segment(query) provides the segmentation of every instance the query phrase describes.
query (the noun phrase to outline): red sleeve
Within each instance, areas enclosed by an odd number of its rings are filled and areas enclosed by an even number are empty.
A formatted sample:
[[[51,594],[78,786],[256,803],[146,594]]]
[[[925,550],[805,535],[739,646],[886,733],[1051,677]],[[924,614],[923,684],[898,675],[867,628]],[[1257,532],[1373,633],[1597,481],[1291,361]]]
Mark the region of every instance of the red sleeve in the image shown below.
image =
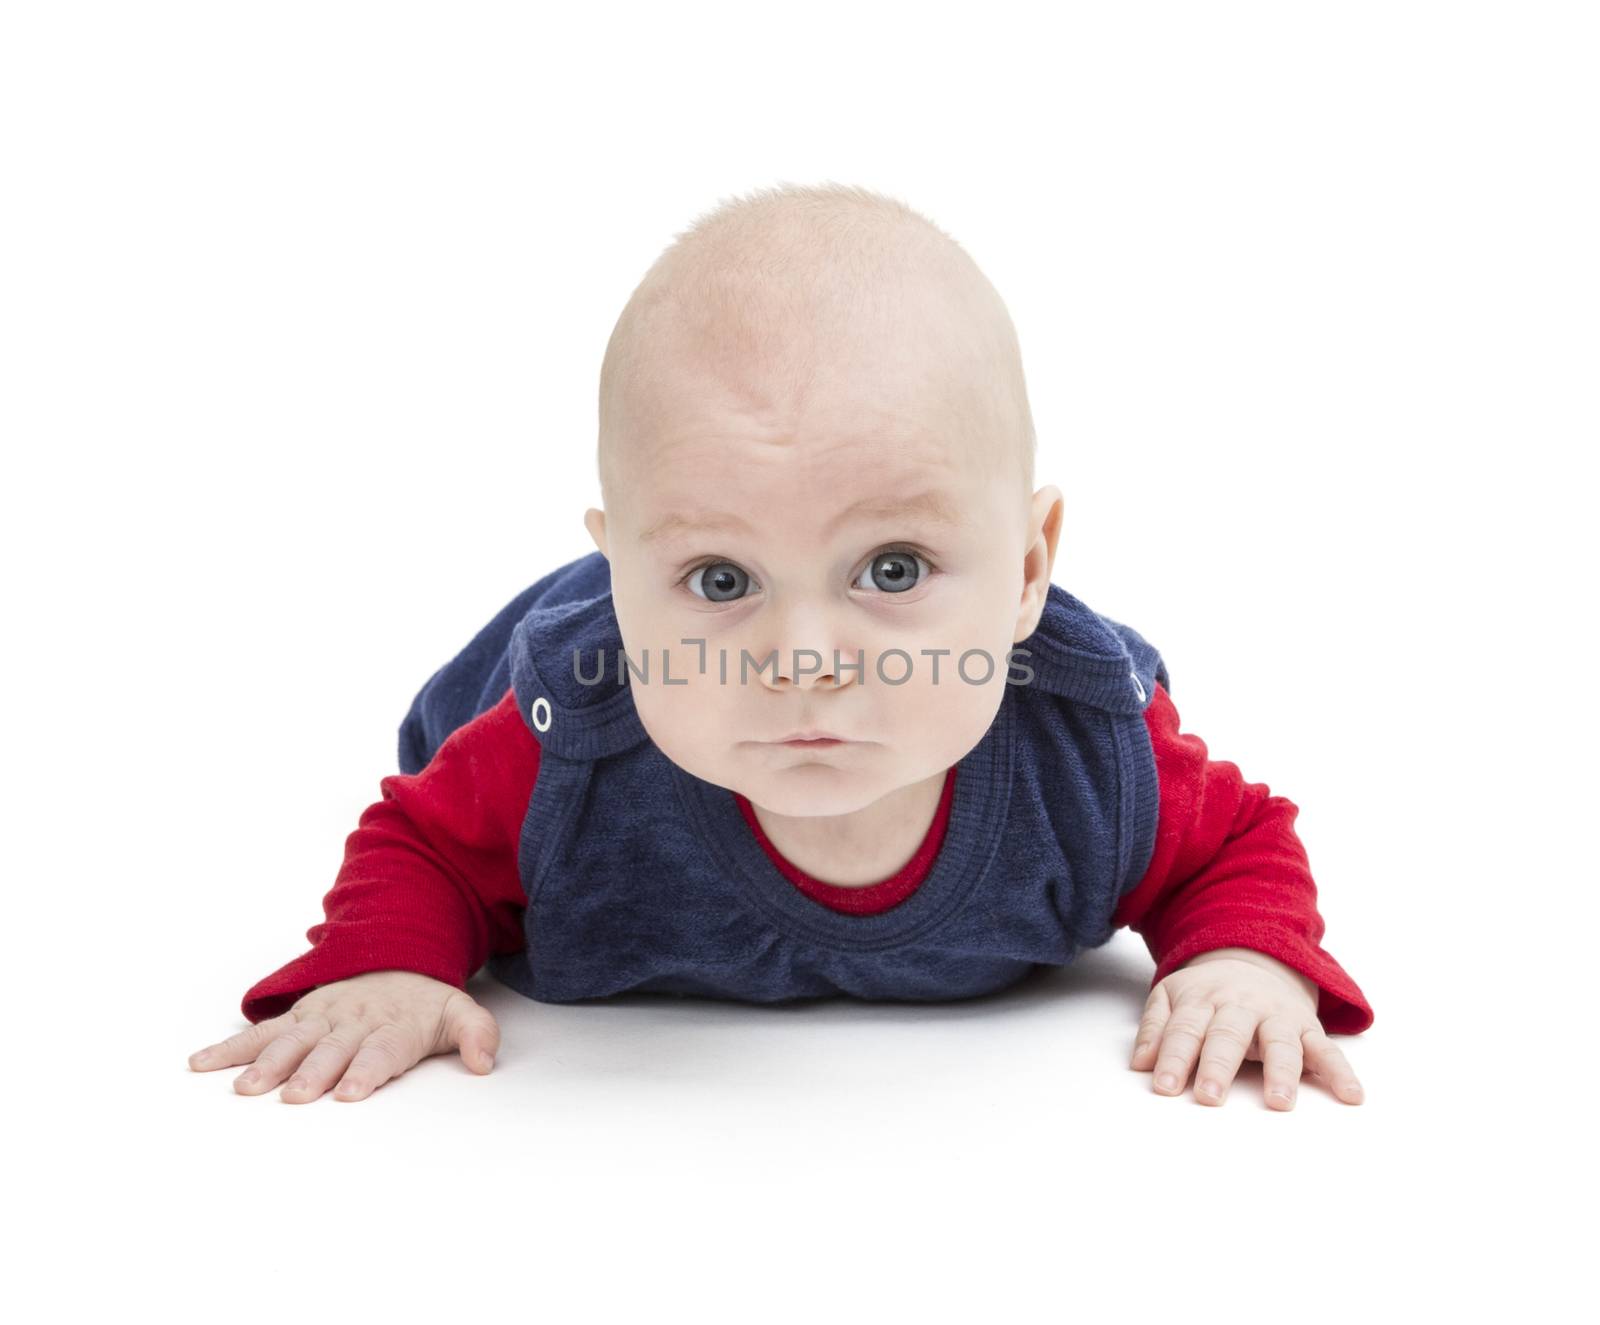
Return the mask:
[[[1357,1034],[1373,1024],[1373,1012],[1357,985],[1320,945],[1325,923],[1316,908],[1316,890],[1303,844],[1292,828],[1299,806],[1260,783],[1247,783],[1235,763],[1210,760],[1204,740],[1179,730],[1179,716],[1167,691],[1158,683],[1145,715],[1155,751],[1160,801],[1157,840],[1151,862],[1139,884],[1122,898],[1112,921],[1140,932],[1157,964],[1153,985],[1200,953],[1224,947],[1245,947],[1267,954],[1305,975],[1319,987],[1318,1016],[1328,1033]]]
[[[310,988],[376,969],[409,969],[461,987],[491,954],[517,951],[524,946],[522,918],[526,903],[518,869],[519,834],[539,768],[539,745],[519,713],[514,692],[509,690],[498,704],[449,735],[428,765],[414,776],[394,775],[380,780],[382,799],[366,809],[346,841],[344,861],[323,903],[326,919],[306,932],[313,948],[254,985],[244,996],[240,1010],[252,1024],[284,1012]]]

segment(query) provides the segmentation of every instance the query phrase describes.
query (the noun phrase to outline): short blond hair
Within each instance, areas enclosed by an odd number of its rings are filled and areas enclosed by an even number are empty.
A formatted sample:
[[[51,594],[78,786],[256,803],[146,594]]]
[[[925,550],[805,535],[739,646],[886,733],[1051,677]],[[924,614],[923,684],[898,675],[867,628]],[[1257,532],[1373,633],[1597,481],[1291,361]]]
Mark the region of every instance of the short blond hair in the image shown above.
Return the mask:
[[[785,182],[724,199],[680,231],[647,271],[619,316],[606,347],[600,375],[597,461],[602,494],[616,490],[615,442],[626,418],[626,395],[669,369],[653,351],[666,341],[759,360],[781,386],[802,390],[813,363],[810,349],[883,308],[901,282],[934,278],[948,290],[961,330],[995,377],[984,398],[1020,459],[1025,498],[1031,494],[1036,441],[1015,327],[1001,297],[964,248],[940,227],[898,197],[838,182],[803,185]]]

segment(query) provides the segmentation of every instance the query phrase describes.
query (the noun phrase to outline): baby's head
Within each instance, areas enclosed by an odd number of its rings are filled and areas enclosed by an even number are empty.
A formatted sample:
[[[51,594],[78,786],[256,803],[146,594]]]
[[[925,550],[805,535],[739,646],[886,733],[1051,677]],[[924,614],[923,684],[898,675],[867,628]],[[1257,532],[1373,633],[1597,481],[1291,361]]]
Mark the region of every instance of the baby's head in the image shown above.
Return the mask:
[[[608,345],[600,381],[599,461],[603,508],[587,511],[586,526],[608,562],[623,647],[649,680],[633,677],[634,702],[650,738],[675,764],[780,816],[844,815],[949,768],[983,738],[1004,696],[1010,648],[1034,632],[1048,592],[1063,504],[1055,487],[1032,490],[1034,436],[1015,331],[1000,296],[961,247],[905,204],[857,188],[788,186],[729,201],[694,224],[654,263],[623,311]],[[797,730],[826,730],[845,743],[809,747],[776,743]]]

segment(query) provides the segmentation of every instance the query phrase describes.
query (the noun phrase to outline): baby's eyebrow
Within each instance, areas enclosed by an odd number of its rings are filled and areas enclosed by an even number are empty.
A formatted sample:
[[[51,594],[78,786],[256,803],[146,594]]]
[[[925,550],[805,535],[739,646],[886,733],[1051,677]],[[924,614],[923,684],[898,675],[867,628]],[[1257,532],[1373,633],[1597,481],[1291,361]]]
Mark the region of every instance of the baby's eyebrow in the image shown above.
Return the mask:
[[[961,523],[959,511],[944,494],[936,490],[926,490],[902,498],[873,494],[858,500],[832,518],[823,531],[828,534],[851,519],[921,519],[927,522],[955,526]],[[731,513],[698,512],[691,514],[672,513],[648,527],[640,535],[640,542],[650,542],[685,533],[736,530],[751,531],[750,523]]]
[[[734,515],[700,514],[689,516],[673,513],[645,529],[639,536],[642,543],[690,532],[719,531],[740,529],[748,531],[751,527],[748,522]]]
[[[929,489],[903,497],[887,497],[876,494],[860,499],[830,520],[825,531],[830,532],[848,520],[869,518],[886,520],[919,518],[925,521],[953,526],[961,523],[959,511],[943,492]]]

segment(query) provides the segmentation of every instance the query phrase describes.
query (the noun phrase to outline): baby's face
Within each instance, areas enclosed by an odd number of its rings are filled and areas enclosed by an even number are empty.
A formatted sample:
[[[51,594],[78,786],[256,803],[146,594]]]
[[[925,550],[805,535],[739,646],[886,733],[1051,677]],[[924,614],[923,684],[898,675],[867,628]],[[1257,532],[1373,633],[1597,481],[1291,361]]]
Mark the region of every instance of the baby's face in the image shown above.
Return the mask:
[[[741,792],[766,810],[787,816],[844,815],[950,767],[983,738],[1003,698],[1010,648],[1034,628],[1023,599],[1025,553],[1036,538],[1019,464],[1008,446],[988,442],[947,407],[919,400],[921,378],[867,368],[846,381],[821,370],[801,408],[777,406],[769,393],[725,387],[702,375],[662,390],[628,440],[625,490],[588,516],[589,529],[609,559],[615,609],[627,654],[650,678],[631,677],[636,707],[649,736],[671,760],[705,781]],[[784,744],[784,737],[817,729],[840,739],[833,745]]]

